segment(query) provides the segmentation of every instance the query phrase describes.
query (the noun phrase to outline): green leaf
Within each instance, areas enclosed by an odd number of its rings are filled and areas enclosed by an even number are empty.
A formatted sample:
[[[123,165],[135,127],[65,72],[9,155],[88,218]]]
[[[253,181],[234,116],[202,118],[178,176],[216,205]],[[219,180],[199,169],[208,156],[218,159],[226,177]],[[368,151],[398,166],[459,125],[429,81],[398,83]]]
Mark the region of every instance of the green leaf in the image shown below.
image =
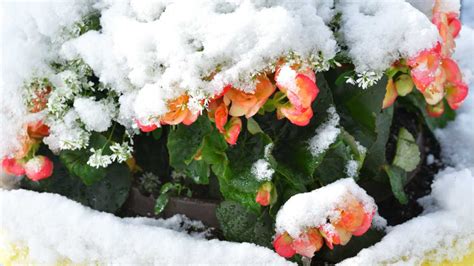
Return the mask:
[[[182,124],[178,125],[176,129],[171,131],[168,136],[168,141],[167,145],[169,153],[170,165],[175,168],[184,170],[194,159],[194,157],[202,146],[204,137],[211,132],[211,125],[209,119],[204,116],[200,116],[192,125],[188,126]]]
[[[163,128],[159,128],[155,129],[155,130],[151,132],[151,134],[155,140],[159,140],[161,137],[163,133]]]
[[[355,74],[355,72],[354,70],[351,70],[344,72],[338,76],[339,77],[335,80],[335,84],[338,86],[340,86],[346,83],[347,77],[349,77]]]
[[[104,148],[103,154],[108,153],[108,146],[107,140],[103,135],[97,134],[92,134],[89,145],[88,149],[76,150],[65,150],[61,151],[60,156],[61,161],[67,168],[71,174],[78,177],[87,185],[91,185],[98,181],[102,179],[106,176],[106,169],[101,167],[102,168],[97,168],[89,166],[87,162],[91,154],[90,148],[100,149]]]
[[[258,133],[263,133],[262,129],[260,127],[256,121],[252,118],[248,118],[247,121],[247,129],[250,133],[254,135]]]
[[[225,152],[228,146],[223,136],[218,131],[214,129],[204,139],[204,143],[201,151],[202,153],[202,159],[209,164],[223,164],[226,159],[226,154]]]
[[[399,167],[403,169],[407,172],[413,171],[417,166],[421,160],[419,148],[412,134],[406,129],[402,127],[399,132],[397,142],[396,153],[392,164]]]
[[[187,167],[185,171],[186,175],[190,177],[195,183],[200,184],[204,184],[204,185],[209,183],[210,169],[209,164],[202,160],[196,161],[198,160],[193,160]]]
[[[271,243],[273,234],[273,229],[272,222],[269,216],[265,213],[258,217],[254,212],[250,211],[238,203],[231,201],[223,201],[216,210],[216,215],[226,240],[240,242],[248,242],[267,247],[271,247]]]
[[[156,215],[160,214],[165,208],[169,201],[169,194],[165,193],[163,194],[162,194],[157,198],[155,202],[154,211]]]
[[[346,168],[347,163],[352,159],[350,147],[349,147],[341,140],[339,140],[332,145],[326,152],[324,158],[315,172],[314,175],[320,182],[323,186],[331,183],[339,179],[345,178],[347,177]]]
[[[391,187],[393,192],[395,196],[401,204],[405,204],[408,203],[408,199],[404,191],[404,183],[405,185],[407,178],[406,173],[407,172],[402,169],[396,166],[393,166],[385,165],[384,168],[385,171],[389,177]]]

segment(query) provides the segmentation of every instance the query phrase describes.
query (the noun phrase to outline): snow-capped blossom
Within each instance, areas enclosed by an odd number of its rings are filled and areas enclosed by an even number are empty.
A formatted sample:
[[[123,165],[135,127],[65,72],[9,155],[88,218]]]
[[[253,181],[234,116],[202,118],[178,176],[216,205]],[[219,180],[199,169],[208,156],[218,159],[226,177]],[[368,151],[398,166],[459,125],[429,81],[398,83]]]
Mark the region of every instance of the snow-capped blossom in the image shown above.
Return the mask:
[[[284,64],[277,67],[275,74],[275,78],[276,84],[280,91],[288,98],[289,102],[284,104],[276,103],[277,111],[277,118],[281,120],[284,116],[294,124],[300,126],[306,126],[310,121],[313,115],[311,104],[316,98],[319,92],[319,89],[316,84],[316,77],[313,71],[308,68],[299,69],[300,67],[296,65],[291,66],[288,64]]]
[[[121,163],[127,160],[132,157],[133,148],[132,147],[128,142],[123,142],[122,144],[116,143],[115,143],[110,146],[110,150],[114,153],[110,156],[112,161],[117,161],[115,162]]]
[[[252,93],[247,93],[240,90],[234,88],[230,88],[228,92],[224,94],[224,102],[230,101],[229,115],[236,117],[243,116],[249,118],[256,114],[275,90],[274,86],[271,82],[266,75],[259,75],[256,80],[257,80],[254,92]]]
[[[296,252],[296,253],[309,258],[313,257],[315,252],[321,249],[323,245],[323,238],[318,230],[314,228],[309,228],[304,232],[296,239],[293,241],[292,246]]]
[[[176,125],[182,123],[186,125],[192,124],[198,117],[200,113],[198,112],[192,112],[188,107],[189,97],[186,93],[177,98],[168,102],[167,107],[168,105],[168,112],[160,118],[161,125]]]
[[[88,165],[95,168],[99,168],[103,167],[104,168],[111,164],[112,164],[113,161],[111,156],[109,155],[102,155],[103,150],[101,149],[97,149],[91,148],[90,151],[92,154],[89,158],[87,162]]]
[[[359,88],[365,89],[372,86],[376,84],[378,80],[380,80],[383,75],[382,73],[378,73],[373,71],[363,71],[365,72],[355,74],[357,75],[357,79],[355,79],[355,84],[357,84]],[[345,81],[349,83],[351,82]]]
[[[51,176],[53,172],[53,163],[49,158],[45,156],[40,155],[32,158],[27,161],[24,167],[25,167],[25,173],[27,177],[28,178],[33,181],[38,181],[47,178]]]
[[[283,256],[278,250],[282,250],[288,254],[294,254],[291,250],[308,257],[313,255],[310,251],[314,250],[313,253],[318,249],[318,241],[315,242],[313,247],[303,245],[299,247],[297,246],[303,243],[309,244],[307,233],[310,229],[313,235],[317,231],[325,241],[328,247],[332,249],[334,245],[343,245],[347,244],[352,235],[359,236],[365,233],[371,226],[372,220],[377,208],[372,198],[350,178],[346,178],[307,193],[303,193],[295,195],[288,200],[280,209],[277,215],[276,222],[276,226],[277,236],[274,245],[276,252]]]
[[[145,133],[154,131],[155,130],[162,125],[155,123],[142,124],[140,121],[136,120],[136,124],[140,130],[141,131]]]

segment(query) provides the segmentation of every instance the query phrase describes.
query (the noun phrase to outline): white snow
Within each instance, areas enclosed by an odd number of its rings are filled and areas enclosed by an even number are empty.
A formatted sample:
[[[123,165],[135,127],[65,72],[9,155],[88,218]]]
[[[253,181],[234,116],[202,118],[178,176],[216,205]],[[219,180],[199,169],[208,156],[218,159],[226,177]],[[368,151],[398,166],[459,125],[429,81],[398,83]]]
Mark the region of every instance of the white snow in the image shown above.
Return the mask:
[[[366,0],[362,1],[342,0],[336,6],[342,14],[342,25],[341,30],[344,40],[349,48],[349,53],[356,67],[356,72],[370,71],[381,72],[388,68],[390,65],[401,57],[406,58],[416,55],[421,50],[433,47],[438,39],[438,32],[435,26],[431,22],[428,17],[411,5],[403,0]]]
[[[8,191],[0,190],[0,212],[3,216],[0,220],[1,233],[8,243],[28,246],[30,259],[37,264],[50,265],[63,258],[69,258],[73,264],[86,264],[103,263],[111,265],[184,265],[195,264],[204,265],[208,264],[219,265],[231,263],[235,265],[293,265],[269,249],[248,243],[234,243],[222,241],[202,239],[203,233],[193,236],[170,229],[183,230],[177,223],[185,222],[184,229],[193,225],[200,227],[199,223],[189,223],[181,217],[175,217],[170,220],[155,220],[142,218],[134,219],[130,218],[122,219],[109,214],[92,210],[64,197],[55,194],[43,193],[21,190]]]
[[[275,171],[271,166],[269,162],[263,159],[259,159],[252,165],[251,172],[255,177],[258,181],[270,181]]]
[[[112,123],[111,118],[112,120],[113,111],[106,103],[101,101],[97,101],[92,97],[88,98],[76,98],[74,101],[74,109],[77,113],[82,122],[83,122],[88,130],[92,131],[101,132],[106,131],[110,127]]]
[[[348,194],[353,196],[364,205],[364,209],[368,212],[372,212],[377,208],[374,201],[363,189],[358,186],[352,178],[344,178],[336,181],[330,184],[310,192],[297,194],[291,197],[282,207],[279,211],[276,218],[276,232],[281,233],[285,231],[295,238],[299,237],[300,233],[307,228],[320,226],[326,224],[328,218],[336,215],[336,208],[345,201]]]
[[[58,1],[23,1],[19,2],[7,1],[1,1],[0,6],[0,44],[1,50],[0,71],[0,138],[1,142],[0,149],[0,159],[12,152],[20,146],[17,137],[22,129],[23,123],[29,119],[22,98],[22,87],[24,82],[36,76],[49,76],[52,72],[48,63],[58,56],[58,51],[64,37],[59,34],[65,27],[70,27],[91,9],[91,0],[82,0]]]
[[[328,149],[331,144],[335,142],[341,131],[338,127],[340,118],[334,106],[327,109],[328,116],[328,120],[322,124],[316,129],[316,133],[309,142],[309,149],[313,156],[317,156]]]

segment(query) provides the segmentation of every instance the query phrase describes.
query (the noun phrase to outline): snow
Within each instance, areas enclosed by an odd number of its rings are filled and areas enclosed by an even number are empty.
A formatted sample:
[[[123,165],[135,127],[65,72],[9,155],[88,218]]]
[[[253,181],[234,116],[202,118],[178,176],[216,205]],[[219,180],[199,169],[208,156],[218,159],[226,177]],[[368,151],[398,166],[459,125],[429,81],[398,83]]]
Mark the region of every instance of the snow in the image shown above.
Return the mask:
[[[271,166],[270,163],[263,159],[259,159],[252,165],[251,172],[255,177],[258,181],[270,181],[275,171]]]
[[[320,226],[326,224],[328,218],[336,216],[336,208],[346,200],[347,195],[352,195],[364,205],[364,209],[369,213],[377,209],[374,201],[363,189],[358,186],[352,178],[344,178],[336,181],[330,184],[310,192],[297,194],[293,196],[282,206],[277,215],[276,220],[276,233],[288,232],[288,234],[295,238],[299,237],[300,233],[307,228]]]
[[[91,1],[83,0],[55,1],[36,1],[20,2],[0,1],[0,23],[1,27],[0,40],[1,50],[0,71],[0,125],[0,137],[1,141],[0,150],[0,158],[10,153],[19,147],[19,142],[17,138],[22,129],[23,123],[29,119],[22,98],[22,87],[24,82],[36,76],[49,76],[52,72],[48,63],[57,56],[58,48],[63,41],[59,34],[65,27],[70,27],[91,9]]]
[[[338,265],[378,265],[385,264],[408,265],[419,265],[427,259],[439,264],[446,259],[453,261],[459,260],[472,250],[474,239],[474,202],[472,198],[474,191],[474,136],[472,116],[474,115],[474,98],[472,92],[458,111],[456,119],[448,124],[446,128],[435,131],[442,148],[443,162],[451,165],[436,175],[432,187],[432,194],[419,200],[425,211],[422,215],[412,219],[405,223],[389,228],[388,233],[380,242],[371,247],[364,249],[356,256],[344,261]],[[454,55],[466,76],[470,76],[474,69],[474,65],[472,61],[473,29],[464,25],[457,43],[457,49]],[[474,87],[474,79],[470,79],[470,88]]]
[[[316,130],[316,134],[310,139],[309,144],[309,150],[313,156],[317,156],[327,150],[331,144],[335,142],[341,131],[338,127],[340,118],[334,106],[327,109],[328,116],[328,120],[319,126]]]
[[[381,72],[388,68],[390,65],[401,57],[406,58],[416,55],[421,50],[434,47],[438,39],[438,32],[435,26],[431,22],[428,17],[408,3],[403,0],[389,0],[385,1],[373,0],[358,1],[348,0],[341,0],[336,6],[339,11],[342,12],[342,23],[341,30],[343,38],[349,48],[349,54],[355,64],[357,72],[370,71]]]
[[[59,195],[21,190],[6,191],[0,189],[0,206],[2,235],[8,243],[28,246],[30,259],[36,264],[52,265],[60,259],[69,258],[73,264],[84,264],[157,265],[212,264],[217,265],[228,264],[230,259],[234,265],[293,265],[266,248],[247,243],[236,243],[214,240],[204,240],[205,233],[192,236],[185,233],[179,232],[192,227],[203,228],[200,223],[192,222],[180,216],[171,218],[171,220],[155,220],[143,218],[120,218],[90,209]],[[185,226],[179,226],[182,222]]]
[[[112,123],[111,119],[112,119],[113,110],[110,110],[106,103],[100,101],[96,101],[92,96],[88,98],[76,98],[74,101],[74,109],[77,113],[82,122],[84,123],[88,130],[93,131],[100,132],[104,132],[110,127]]]

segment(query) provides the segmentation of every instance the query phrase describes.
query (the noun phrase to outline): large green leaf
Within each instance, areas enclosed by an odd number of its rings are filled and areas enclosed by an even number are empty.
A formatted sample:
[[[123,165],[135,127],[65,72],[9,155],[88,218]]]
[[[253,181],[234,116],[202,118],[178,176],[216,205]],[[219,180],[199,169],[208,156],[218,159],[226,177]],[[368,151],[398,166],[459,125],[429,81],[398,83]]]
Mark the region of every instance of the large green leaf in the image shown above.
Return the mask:
[[[406,129],[402,127],[399,132],[397,142],[396,153],[392,164],[401,168],[408,172],[413,171],[417,166],[421,160],[420,155],[420,151],[418,146],[412,134]]]
[[[255,213],[247,209],[243,206],[233,201],[223,201],[216,211],[216,215],[226,240],[241,242],[248,242],[255,243],[262,246],[271,247],[271,243],[273,234],[273,229],[272,222],[268,214],[264,213],[259,216]]]
[[[184,170],[194,159],[195,156],[202,147],[204,137],[211,132],[211,125],[209,119],[205,116],[200,116],[192,125],[188,126],[181,124],[176,127],[176,129],[169,132],[167,145],[169,153],[170,165],[175,168]]]
[[[87,162],[91,154],[89,150],[91,148],[99,149],[104,148],[104,153],[108,152],[108,146],[107,139],[102,135],[96,133],[92,135],[90,141],[88,149],[76,150],[65,150],[61,151],[60,156],[61,161],[67,168],[71,174],[78,177],[87,185],[91,185],[98,181],[102,179],[106,176],[106,169],[101,167],[99,168],[92,167],[87,164]]]

